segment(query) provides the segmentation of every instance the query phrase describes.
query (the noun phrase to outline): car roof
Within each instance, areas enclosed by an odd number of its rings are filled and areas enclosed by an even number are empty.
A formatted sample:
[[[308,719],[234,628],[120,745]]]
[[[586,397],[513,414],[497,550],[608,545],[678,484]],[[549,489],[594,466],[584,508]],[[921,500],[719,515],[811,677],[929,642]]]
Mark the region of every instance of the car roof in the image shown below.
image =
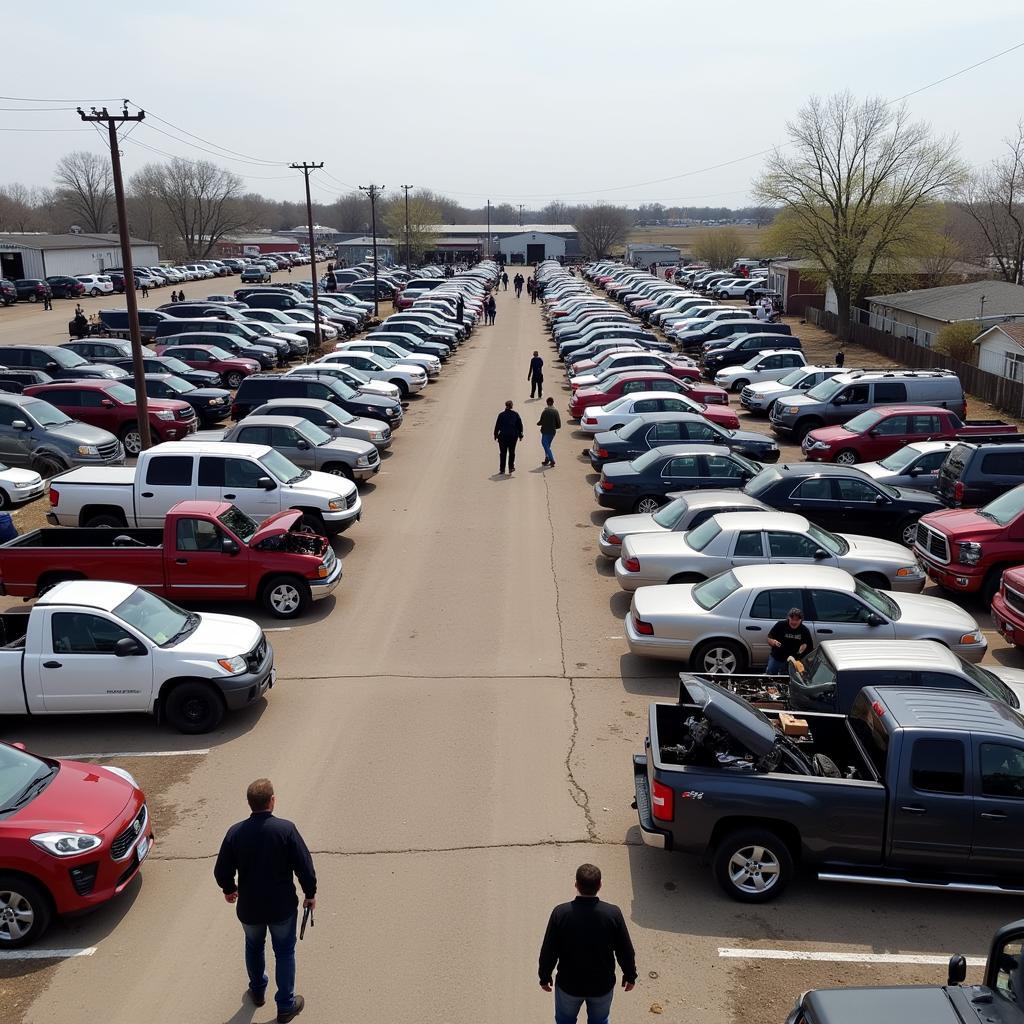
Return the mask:
[[[916,405],[908,404],[875,406],[870,411],[888,415],[900,415],[920,413],[932,414],[937,413],[948,413],[949,409],[944,409],[940,407],[923,404]]]
[[[251,414],[238,423],[236,427],[244,426],[255,422],[259,425],[274,426],[284,426],[296,428],[307,422],[304,417],[286,415],[264,414]]]
[[[70,381],[55,381],[52,383],[48,383],[33,385],[33,387],[45,388],[47,391],[58,390],[87,388],[98,389],[104,389],[112,384],[122,383],[124,381],[119,380],[105,379],[81,379]]]
[[[946,647],[937,641],[928,640],[873,639],[869,644],[860,639],[821,641],[820,647],[838,671],[872,668],[907,670],[949,669],[960,670],[960,660]]]
[[[808,530],[809,522],[805,517],[794,513],[772,512],[760,514],[753,528],[761,530],[774,530],[804,533]],[[723,532],[740,529],[749,531],[752,527],[749,514],[737,512],[724,512],[713,516]]]
[[[961,733],[974,729],[1011,735],[1024,740],[1024,721],[1016,711],[1001,701],[970,691],[958,692],[956,701],[949,701],[949,690],[909,687],[868,686],[865,690],[869,700],[880,703],[900,726],[954,731]]]
[[[632,392],[625,396],[620,396],[632,400],[667,399],[677,399],[681,397],[686,398],[685,393],[680,393],[672,391],[666,391],[650,390],[652,391]],[[663,415],[660,413],[650,413],[648,414],[639,414],[648,416]],[[679,416],[681,414],[677,412],[675,413],[669,413],[664,415]],[[695,401],[691,397],[690,401]]]
[[[630,422],[653,423],[667,421],[674,422],[678,421],[687,422],[700,422],[706,420],[702,413],[673,411],[663,411],[661,412],[639,413],[636,421]],[[644,392],[640,395],[646,396],[651,393]]]
[[[733,453],[729,448],[723,445],[691,444],[683,444],[659,446],[651,450],[664,457],[691,455],[700,455],[729,456]],[[620,465],[612,462],[611,466]]]
[[[300,397],[283,397],[279,398],[272,398],[263,403],[259,408],[263,408],[267,406],[296,406],[302,408],[312,408],[321,409],[325,406],[330,405],[336,406],[338,404],[327,399]],[[276,415],[268,413],[259,415],[265,416]],[[256,415],[255,411],[249,416]]]
[[[37,605],[81,605],[107,611],[111,611],[138,589],[134,584],[91,580],[72,580],[60,583],[38,597]]]
[[[783,478],[788,474],[793,477],[830,476],[854,476],[871,483],[871,478],[855,466],[820,463],[777,463],[764,468],[780,472]]]
[[[811,565],[790,565],[785,573],[780,573],[779,564],[761,564],[757,565],[736,566],[731,570],[742,586],[750,588],[774,585],[782,587],[821,587],[837,591],[853,593],[855,589],[854,580],[851,574],[844,570],[827,566]]]
[[[694,489],[669,492],[665,496],[673,500],[684,498],[688,509],[698,509],[719,506],[723,504],[748,507],[755,510],[766,509],[764,503],[738,489],[719,490],[711,489]]]

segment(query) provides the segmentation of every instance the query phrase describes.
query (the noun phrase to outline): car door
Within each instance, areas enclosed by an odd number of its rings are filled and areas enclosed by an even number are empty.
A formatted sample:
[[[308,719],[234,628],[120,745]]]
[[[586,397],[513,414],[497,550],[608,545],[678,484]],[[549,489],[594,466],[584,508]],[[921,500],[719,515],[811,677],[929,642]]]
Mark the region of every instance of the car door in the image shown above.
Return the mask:
[[[173,601],[185,600],[228,599],[234,596],[244,596],[247,585],[244,563],[235,566],[234,561],[245,553],[233,554],[224,550],[225,533],[211,519],[184,517],[176,519],[173,552],[167,552],[168,597]]]
[[[223,461],[223,482],[219,500],[230,501],[259,522],[280,511],[282,507],[282,486],[258,461],[227,456]],[[261,478],[269,478],[274,487],[267,489],[258,483]]]
[[[809,536],[798,533],[782,531],[767,531],[767,538],[770,562],[785,564],[820,564],[834,567],[838,565],[837,558],[820,546]],[[824,551],[826,557],[816,557]]]
[[[1021,853],[1024,848],[1024,749],[1010,740],[991,741],[975,736],[973,762],[978,768],[979,775],[974,799],[973,842],[971,854],[971,868],[979,872],[1009,874],[1019,878]]]
[[[270,446],[278,451],[299,467],[312,470],[316,468],[316,460],[315,453],[311,445],[292,427],[275,426],[270,429]]]
[[[648,448],[660,447],[669,444],[676,444],[686,440],[685,431],[685,425],[677,421],[662,421],[651,425],[639,440],[639,447]]]
[[[830,425],[843,423],[870,407],[870,385],[865,383],[847,385],[829,401],[825,414],[826,424]]]
[[[656,399],[635,399],[632,402],[628,412],[632,414],[638,414],[649,413],[659,411],[660,402]]]
[[[858,444],[859,461],[874,461],[883,458],[902,447],[908,435],[910,417],[901,414],[888,416],[882,419],[862,436]]]
[[[895,867],[909,866],[943,873],[964,871],[970,859],[974,804],[968,789],[966,776],[967,748],[963,739],[956,737],[925,737],[908,731],[901,749],[896,791],[893,795],[892,828],[889,861]]]
[[[153,659],[146,644],[137,636],[102,612],[81,610],[61,611],[45,608],[32,612],[46,616],[41,633],[41,650],[25,655],[26,684],[36,683],[47,713],[130,711],[148,709],[152,699],[153,677]],[[135,640],[147,653],[139,656],[117,657],[114,652],[116,643],[125,637]]]
[[[769,656],[768,633],[777,621],[786,618],[790,607],[805,607],[804,593],[800,587],[777,587],[753,590],[749,596],[744,613],[738,624],[738,637],[750,651],[752,666],[766,666]]]
[[[15,429],[12,424],[16,421],[21,421],[32,427],[32,421],[19,407],[0,402],[0,462],[17,467],[28,466],[31,461],[32,440],[33,434],[28,430]]]
[[[119,435],[121,427],[120,406],[101,391],[90,389],[79,389],[72,392],[76,397],[79,408],[76,413],[70,413],[85,422],[109,431],[115,435]]]
[[[727,456],[717,455],[701,456],[704,466],[704,471],[702,475],[706,481],[703,486],[714,488],[739,488],[750,478],[750,474],[739,464]]]
[[[136,514],[139,527],[162,527],[167,511],[176,503],[196,497],[196,489],[193,483],[195,457],[191,455],[161,455],[149,456],[145,463],[144,478],[136,477]]]
[[[670,458],[662,468],[658,493],[663,495],[674,490],[681,490],[694,489],[701,487],[701,471],[700,458],[696,455],[686,455]]]
[[[838,497],[837,522],[835,528],[841,532],[864,533],[891,532],[891,502],[883,492],[864,478],[852,477],[833,477],[832,482]]]
[[[824,588],[811,588],[807,590],[809,605],[804,608],[805,624],[817,643],[827,640],[840,639],[857,639],[866,641],[895,638],[894,624],[882,616],[875,617],[873,610],[863,603],[853,594],[843,591],[835,591]],[[874,617],[879,624],[872,626],[869,621]]]

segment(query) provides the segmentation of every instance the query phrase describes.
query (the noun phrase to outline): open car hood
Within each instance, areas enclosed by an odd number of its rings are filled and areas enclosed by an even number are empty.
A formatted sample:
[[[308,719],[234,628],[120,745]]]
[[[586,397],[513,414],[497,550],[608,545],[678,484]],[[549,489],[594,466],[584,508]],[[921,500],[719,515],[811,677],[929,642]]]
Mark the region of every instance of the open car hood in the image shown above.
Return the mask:
[[[249,546],[254,548],[262,542],[275,537],[281,536],[289,532],[302,517],[303,513],[298,510],[290,509],[275,514],[264,521],[249,542]]]
[[[689,702],[700,707],[705,718],[715,726],[725,732],[753,756],[764,757],[774,749],[779,736],[771,721],[760,711],[735,694],[709,680],[680,672],[680,696],[682,701],[684,693],[689,695]]]

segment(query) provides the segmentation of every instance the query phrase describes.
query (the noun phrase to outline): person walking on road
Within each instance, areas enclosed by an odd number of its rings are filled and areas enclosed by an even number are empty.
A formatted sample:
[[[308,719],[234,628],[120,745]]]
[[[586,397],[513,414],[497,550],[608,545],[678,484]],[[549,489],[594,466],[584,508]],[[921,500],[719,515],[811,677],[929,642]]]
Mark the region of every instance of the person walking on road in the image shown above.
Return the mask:
[[[530,297],[531,303],[535,304],[537,296],[536,283],[533,277],[531,275],[527,280],[527,287]]]
[[[214,876],[228,904],[234,904],[245,935],[245,961],[249,979],[249,995],[256,1006],[264,1005],[268,978],[265,972],[265,941],[269,929],[275,960],[277,1021],[285,1024],[293,1020],[304,1008],[304,997],[295,994],[295,954],[298,900],[293,881],[296,877],[304,893],[303,907],[312,911],[316,904],[317,880],[310,852],[294,824],[273,814],[276,802],[272,782],[264,778],[250,783],[246,795],[251,812],[250,817],[232,826],[224,837],[214,868]]]
[[[52,293],[48,287],[43,296],[43,310],[52,310]]]
[[[537,424],[540,428],[542,446],[545,456],[541,465],[555,467],[555,462],[551,446],[556,433],[562,426],[559,413],[554,407],[554,400],[551,396],[547,398],[546,406],[542,411]]]
[[[813,648],[813,638],[804,623],[801,609],[794,607],[789,610],[787,619],[777,621],[768,633],[768,641],[770,652],[766,671],[767,675],[781,675],[788,674],[788,657],[799,658]]]
[[[148,284],[144,279],[140,285],[141,289],[141,293],[143,298],[148,298]]]
[[[518,413],[514,411],[512,401],[508,399],[505,403],[505,408],[497,417],[494,428],[494,438],[499,447],[499,475],[505,475],[507,462],[509,476],[515,472],[515,452],[518,441],[523,440],[524,432],[522,420]]]
[[[513,281],[515,293],[517,299],[521,298],[524,283],[524,279],[521,273],[517,273]]]
[[[615,987],[615,960],[622,971],[622,989],[627,992],[634,990],[637,977],[634,949],[621,911],[618,906],[600,901],[601,870],[593,864],[582,864],[576,871],[575,885],[578,895],[573,901],[556,906],[551,913],[540,951],[538,973],[541,988],[548,993],[554,990],[555,1024],[575,1024],[582,1006],[586,1003],[588,1024],[608,1024]],[[552,977],[557,965],[557,974],[552,985]]]
[[[504,291],[507,291],[509,279],[507,272],[503,271],[501,275],[501,280]]]
[[[537,350],[534,350],[529,366],[528,379],[531,383],[531,391],[530,398],[539,397],[543,397],[543,369],[544,363]]]
[[[464,296],[459,292],[456,302],[456,315],[457,321],[460,325],[463,323],[465,302],[464,304]]]
[[[492,327],[495,323],[496,315],[496,301],[493,294],[486,299],[486,310],[488,322]]]
[[[845,361],[845,353],[843,349],[839,349],[835,357],[835,365],[840,368],[844,367]]]

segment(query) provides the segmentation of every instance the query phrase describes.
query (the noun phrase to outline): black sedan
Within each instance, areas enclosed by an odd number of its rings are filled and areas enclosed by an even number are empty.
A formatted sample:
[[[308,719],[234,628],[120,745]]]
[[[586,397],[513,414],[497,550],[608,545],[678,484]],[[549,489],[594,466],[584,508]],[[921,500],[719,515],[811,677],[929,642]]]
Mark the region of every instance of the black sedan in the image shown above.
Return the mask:
[[[222,388],[206,387],[197,387],[182,378],[169,374],[148,374],[144,376],[145,390],[148,397],[159,399],[171,399],[184,401],[192,406],[200,423],[204,426],[215,425],[229,416],[231,409],[231,392]],[[129,378],[124,383],[135,388],[135,378]]]
[[[598,433],[588,453],[593,469],[598,470],[607,463],[633,460],[651,449],[687,443],[722,446],[749,459],[764,463],[775,463],[780,455],[777,445],[765,435],[757,432],[727,429],[710,422],[701,415],[694,413],[664,412],[644,414],[618,430]]]
[[[652,512],[670,500],[667,496],[670,492],[709,488],[741,488],[758,474],[760,467],[725,447],[700,444],[678,444],[652,449],[631,462],[610,463],[604,466],[600,478],[594,486],[595,498],[602,507],[624,512]]]
[[[928,491],[894,487],[877,482],[855,467],[828,464],[802,463],[766,467],[743,488],[745,493],[780,511],[797,513],[823,528],[835,531],[891,538],[910,547],[913,543],[917,521],[922,515],[945,507],[937,495]]]

